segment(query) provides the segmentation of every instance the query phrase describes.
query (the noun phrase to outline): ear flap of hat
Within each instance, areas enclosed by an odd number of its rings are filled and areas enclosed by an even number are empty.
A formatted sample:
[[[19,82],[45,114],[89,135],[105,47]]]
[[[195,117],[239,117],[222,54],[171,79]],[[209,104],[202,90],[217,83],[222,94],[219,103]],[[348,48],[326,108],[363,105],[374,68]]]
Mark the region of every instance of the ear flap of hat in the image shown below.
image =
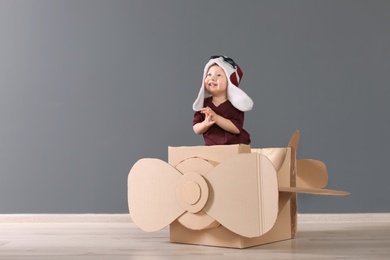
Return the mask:
[[[193,104],[193,109],[194,111],[198,111],[202,109],[204,104],[204,99],[211,95],[205,89],[203,85],[204,84],[202,84],[197,98]]]
[[[228,91],[228,98],[230,102],[231,102],[233,106],[243,112],[251,110],[253,106],[253,102],[251,98],[241,89],[238,87],[243,75],[243,73],[241,69],[237,64],[236,66],[236,70],[232,73],[231,74],[229,78]]]
[[[204,105],[204,99],[211,96],[211,94],[205,89],[204,85],[204,81],[208,70],[211,65],[216,63],[212,60],[210,60],[205,66],[203,74],[203,76],[200,89],[197,97],[194,103],[193,104],[193,109],[194,111],[198,111],[202,109]]]
[[[253,102],[251,98],[243,91],[239,88],[229,83],[228,86],[228,98],[232,105],[239,110],[244,112],[249,111],[251,110],[253,106]]]

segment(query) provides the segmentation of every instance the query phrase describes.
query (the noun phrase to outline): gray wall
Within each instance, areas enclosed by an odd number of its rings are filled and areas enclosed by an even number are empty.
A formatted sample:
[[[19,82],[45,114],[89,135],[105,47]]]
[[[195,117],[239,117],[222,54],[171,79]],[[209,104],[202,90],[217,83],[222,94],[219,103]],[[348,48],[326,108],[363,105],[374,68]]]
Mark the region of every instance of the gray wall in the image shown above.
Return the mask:
[[[153,157],[167,160],[167,146],[202,145],[204,140],[192,132],[192,104],[199,89],[203,67],[211,54],[224,54],[233,57],[242,67],[244,76],[241,86],[255,101],[254,109],[246,114],[245,128],[251,133],[253,147],[285,147],[295,129],[301,130],[301,141],[298,157],[320,159],[327,164],[329,175],[329,188],[352,191],[350,198],[299,195],[299,211],[303,213],[319,213],[390,212],[389,163],[390,133],[390,88],[390,1],[144,1],[98,1],[94,0],[72,1],[28,1],[0,0],[0,213],[127,213],[127,175],[132,165],[140,158]]]

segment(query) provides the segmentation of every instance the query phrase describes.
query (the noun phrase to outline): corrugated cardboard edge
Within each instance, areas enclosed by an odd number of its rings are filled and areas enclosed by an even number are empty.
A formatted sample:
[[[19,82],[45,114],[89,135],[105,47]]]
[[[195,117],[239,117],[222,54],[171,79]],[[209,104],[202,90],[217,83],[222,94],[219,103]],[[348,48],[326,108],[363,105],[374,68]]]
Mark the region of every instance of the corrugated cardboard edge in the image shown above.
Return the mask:
[[[290,197],[291,209],[291,230],[292,238],[296,238],[297,234],[297,225],[298,227],[297,220],[297,215],[298,211],[297,204],[297,194],[292,194],[291,199]],[[296,177],[297,173],[296,168],[296,152],[297,152],[295,147],[290,147],[291,149],[290,175],[290,186],[292,187],[296,187]]]

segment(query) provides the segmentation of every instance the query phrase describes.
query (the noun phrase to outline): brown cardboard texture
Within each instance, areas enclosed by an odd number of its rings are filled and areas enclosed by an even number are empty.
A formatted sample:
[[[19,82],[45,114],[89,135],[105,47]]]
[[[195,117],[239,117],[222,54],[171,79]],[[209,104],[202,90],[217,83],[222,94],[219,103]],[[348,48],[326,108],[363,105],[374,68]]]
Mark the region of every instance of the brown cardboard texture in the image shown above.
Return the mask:
[[[226,247],[242,248],[294,238],[296,234],[297,224],[296,192],[315,194],[341,196],[349,193],[323,189],[327,183],[327,174],[325,166],[322,162],[314,160],[304,160],[296,161],[296,152],[299,142],[299,132],[295,132],[287,148],[274,148],[252,149],[247,145],[235,145],[183,147],[169,147],[168,152],[169,164],[157,159],[141,159],[131,169],[128,179],[128,198],[130,214],[135,224],[142,229],[149,232],[156,231],[170,224],[170,238],[172,242]]]

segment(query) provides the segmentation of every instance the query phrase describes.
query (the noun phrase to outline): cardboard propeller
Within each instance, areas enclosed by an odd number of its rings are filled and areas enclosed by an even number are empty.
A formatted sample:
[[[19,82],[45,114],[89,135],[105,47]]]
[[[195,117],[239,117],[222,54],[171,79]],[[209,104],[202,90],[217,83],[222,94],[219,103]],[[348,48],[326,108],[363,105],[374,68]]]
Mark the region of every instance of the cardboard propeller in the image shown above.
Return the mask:
[[[172,223],[175,219],[197,217],[203,219],[203,228],[213,225],[216,221],[233,232],[245,237],[258,237],[269,231],[273,226],[276,220],[278,212],[278,183],[275,168],[266,156],[256,153],[247,153],[233,156],[229,159],[215,166],[211,163],[201,158],[191,158],[196,161],[198,166],[198,172],[182,172],[178,169],[186,169],[185,165],[172,166],[165,162],[157,159],[142,159],[135,163],[131,170],[128,178],[129,192],[129,210],[134,223],[142,229],[150,232],[159,230]],[[247,170],[242,172],[241,168],[244,164]]]

